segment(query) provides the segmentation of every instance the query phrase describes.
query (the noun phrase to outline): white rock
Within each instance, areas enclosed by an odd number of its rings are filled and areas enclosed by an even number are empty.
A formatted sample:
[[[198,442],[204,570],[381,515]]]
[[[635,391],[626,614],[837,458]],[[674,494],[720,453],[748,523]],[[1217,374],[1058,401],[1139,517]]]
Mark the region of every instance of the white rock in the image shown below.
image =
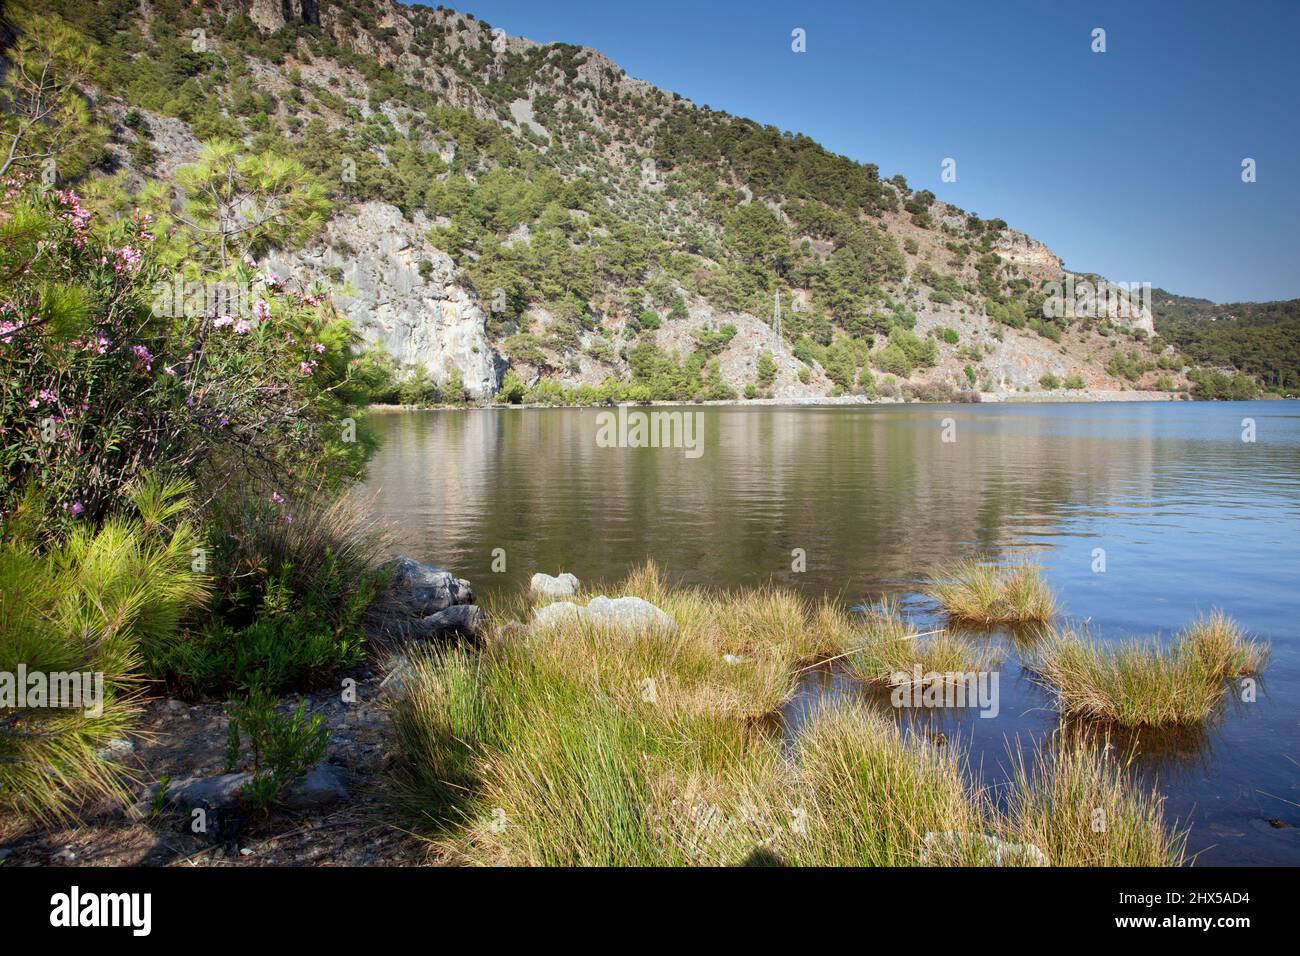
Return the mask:
[[[554,577],[541,572],[533,574],[530,583],[530,590],[548,597],[567,597],[574,596],[580,588],[580,581],[571,573],[566,572]]]
[[[534,610],[534,623],[544,627],[553,627],[576,623],[587,624],[626,634],[654,631],[672,632],[676,630],[676,624],[672,617],[651,603],[635,596],[625,596],[614,599],[602,595],[592,598],[586,607],[570,602],[556,602]]]

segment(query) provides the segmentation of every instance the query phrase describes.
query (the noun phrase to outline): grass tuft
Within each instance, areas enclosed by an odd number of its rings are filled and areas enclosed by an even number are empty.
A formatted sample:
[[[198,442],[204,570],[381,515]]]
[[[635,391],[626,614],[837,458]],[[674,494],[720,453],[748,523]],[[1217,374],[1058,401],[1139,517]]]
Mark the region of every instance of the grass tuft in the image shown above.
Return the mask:
[[[1237,624],[1218,611],[1198,620],[1166,647],[1155,641],[1136,641],[1106,647],[1074,632],[1053,634],[1040,649],[1030,667],[1056,692],[1066,716],[1114,722],[1125,727],[1189,724],[1201,721],[1211,713],[1225,695],[1231,681],[1240,676],[1259,674],[1266,660],[1267,648],[1247,638]]]
[[[1038,567],[1025,563],[1008,566],[997,566],[968,558],[931,577],[926,593],[942,604],[951,620],[978,625],[1038,623],[1050,620],[1057,612],[1056,602]]]

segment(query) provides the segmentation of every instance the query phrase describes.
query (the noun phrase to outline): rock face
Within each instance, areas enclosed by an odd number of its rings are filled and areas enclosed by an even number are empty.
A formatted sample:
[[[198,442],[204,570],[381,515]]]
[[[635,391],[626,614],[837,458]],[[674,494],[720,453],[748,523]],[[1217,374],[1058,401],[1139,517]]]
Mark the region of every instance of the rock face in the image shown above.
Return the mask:
[[[574,574],[566,572],[554,577],[543,573],[535,573],[530,580],[530,591],[548,597],[567,597],[575,595],[580,588],[580,583]]]
[[[395,562],[390,586],[398,601],[407,607],[411,614],[423,618],[437,613],[455,605],[471,605],[474,601],[474,596],[468,581],[456,577],[449,571],[403,557],[398,557]]]
[[[437,385],[444,386],[455,372],[472,398],[483,398],[496,392],[504,364],[488,340],[485,315],[476,298],[454,281],[456,267],[449,256],[432,246],[424,236],[432,224],[421,214],[408,222],[396,207],[382,202],[365,202],[335,215],[312,245],[292,253],[274,252],[263,264],[269,269],[308,285],[328,276],[335,282],[330,298],[369,343],[382,345],[392,357],[405,365],[426,368]]]
[[[676,623],[672,617],[651,603],[635,596],[626,596],[612,599],[602,595],[593,598],[585,607],[572,602],[556,602],[534,610],[534,623],[547,629],[576,623],[597,627],[624,634],[632,634],[650,631],[672,632],[676,630]]]

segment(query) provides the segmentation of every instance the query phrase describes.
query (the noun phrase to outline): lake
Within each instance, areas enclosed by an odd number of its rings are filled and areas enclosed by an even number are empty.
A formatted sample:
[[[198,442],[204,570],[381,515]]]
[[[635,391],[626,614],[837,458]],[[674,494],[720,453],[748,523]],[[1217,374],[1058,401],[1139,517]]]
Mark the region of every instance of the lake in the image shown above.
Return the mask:
[[[1140,771],[1168,797],[1167,812],[1190,830],[1189,845],[1199,864],[1300,864],[1300,405],[1286,402],[1154,403],[697,407],[641,409],[700,416],[695,447],[610,447],[597,409],[493,409],[378,412],[372,417],[382,442],[364,487],[397,530],[399,552],[455,570],[483,594],[523,589],[532,573],[571,571],[584,582],[611,580],[651,558],[677,583],[730,587],[776,584],[857,604],[898,594],[921,624],[936,620],[934,605],[916,593],[926,575],[961,556],[1028,557],[1043,566],[1070,622],[1085,623],[1097,640],[1171,634],[1203,612],[1220,607],[1273,648],[1255,703],[1233,699],[1198,732],[1146,732],[1138,739]],[[973,711],[933,711],[924,719],[970,749],[973,772],[995,785],[1006,769],[1009,740],[1032,745],[1057,724],[1051,697],[1020,669],[1014,635],[990,632],[1002,652],[999,716],[983,720]],[[791,731],[828,696],[863,692],[831,664],[809,672],[785,712]],[[492,571],[503,552],[505,571]]]

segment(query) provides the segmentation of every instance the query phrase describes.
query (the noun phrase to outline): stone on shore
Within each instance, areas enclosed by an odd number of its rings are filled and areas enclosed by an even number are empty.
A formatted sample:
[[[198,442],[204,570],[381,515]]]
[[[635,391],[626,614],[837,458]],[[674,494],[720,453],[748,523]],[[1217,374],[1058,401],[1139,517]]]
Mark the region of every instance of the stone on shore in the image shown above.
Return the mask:
[[[452,606],[474,604],[474,597],[469,581],[458,578],[449,571],[405,557],[398,557],[394,563],[394,569],[390,587],[397,600],[406,606],[413,615],[423,617],[436,613]]]
[[[580,581],[571,573],[565,572],[553,577],[547,574],[538,572],[532,575],[530,586],[531,591],[546,597],[570,597],[576,595],[580,587]]]
[[[534,610],[534,624],[544,627],[556,627],[578,623],[625,634],[653,631],[674,632],[677,625],[672,617],[651,603],[635,596],[625,596],[612,599],[603,595],[592,598],[585,607],[571,602],[556,602]]]
[[[439,640],[457,637],[477,638],[482,634],[486,620],[484,613],[476,604],[457,604],[423,618],[411,625],[410,636],[419,640]]]

